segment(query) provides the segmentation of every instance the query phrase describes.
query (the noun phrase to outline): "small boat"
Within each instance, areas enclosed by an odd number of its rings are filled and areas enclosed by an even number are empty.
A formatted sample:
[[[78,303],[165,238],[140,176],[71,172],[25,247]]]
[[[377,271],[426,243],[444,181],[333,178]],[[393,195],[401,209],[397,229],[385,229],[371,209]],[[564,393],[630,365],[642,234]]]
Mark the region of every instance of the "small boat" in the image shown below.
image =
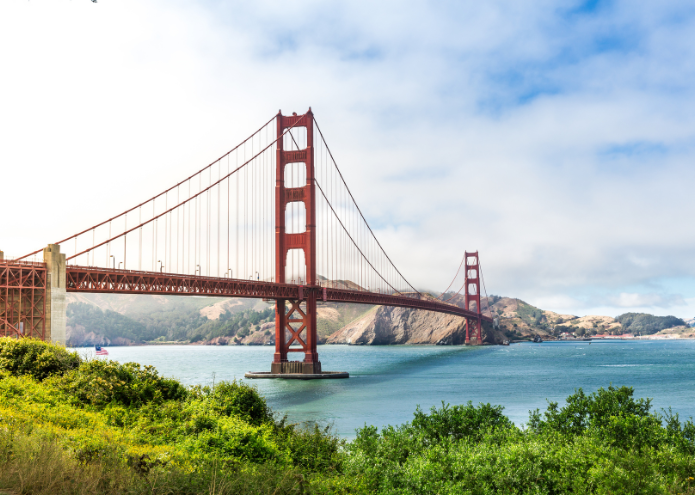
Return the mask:
[[[505,346],[509,346],[510,345],[510,341],[508,340],[503,340],[501,345]]]
[[[543,341],[541,337],[540,336],[536,336],[533,338],[533,342],[536,343],[542,343]]]

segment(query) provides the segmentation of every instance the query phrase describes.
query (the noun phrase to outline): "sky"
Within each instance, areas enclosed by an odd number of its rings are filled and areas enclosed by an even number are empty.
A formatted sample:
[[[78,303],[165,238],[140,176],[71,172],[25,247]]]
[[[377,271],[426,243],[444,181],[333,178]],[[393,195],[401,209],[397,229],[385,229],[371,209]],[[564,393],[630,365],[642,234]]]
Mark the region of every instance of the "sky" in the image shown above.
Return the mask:
[[[644,312],[695,317],[695,200],[695,4],[685,1],[446,1],[318,2],[139,0],[11,0],[0,3],[0,248],[8,257],[20,256],[112,216],[178,182],[233,147],[281,109],[286,114],[311,107],[362,210],[392,259],[415,287],[441,291],[450,283],[464,251],[479,250],[487,293],[517,297],[541,308],[574,315]]]

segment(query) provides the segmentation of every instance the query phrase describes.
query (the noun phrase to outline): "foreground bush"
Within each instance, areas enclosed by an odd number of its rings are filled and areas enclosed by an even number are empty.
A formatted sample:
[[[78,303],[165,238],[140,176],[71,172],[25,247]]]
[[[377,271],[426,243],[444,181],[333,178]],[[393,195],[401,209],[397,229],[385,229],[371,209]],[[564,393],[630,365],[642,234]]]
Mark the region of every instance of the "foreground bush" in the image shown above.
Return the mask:
[[[286,424],[284,419],[277,420],[256,389],[239,382],[221,382],[212,387],[185,387],[175,380],[160,377],[154,368],[133,363],[123,364],[106,360],[85,360],[61,347],[37,341],[1,338],[0,343],[0,464],[0,485],[24,493],[201,493],[214,487],[213,493],[260,493],[269,492],[288,493],[331,486],[330,491],[340,490],[342,479],[334,479],[340,472],[343,443],[327,431]]]
[[[154,367],[130,363],[121,364],[116,362],[104,360],[93,360],[82,363],[78,368],[69,371],[59,377],[52,378],[53,383],[58,387],[66,391],[82,404],[89,404],[101,409],[109,405],[120,405],[128,408],[141,407],[151,403],[160,404],[166,401],[175,401],[185,399],[188,395],[186,389],[178,381],[160,377]]]
[[[686,493],[695,494],[695,427],[691,421],[681,422],[676,414],[653,414],[650,401],[633,398],[633,389],[608,387],[587,395],[580,389],[568,398],[564,406],[551,402],[545,412],[532,411],[527,428],[518,428],[503,413],[502,407],[485,404],[445,405],[427,412],[417,409],[411,423],[380,429],[368,425],[357,431],[356,439],[348,444],[318,426],[303,427],[275,417],[256,390],[240,382],[221,383],[213,387],[184,387],[175,380],[160,377],[154,368],[99,360],[85,361],[62,348],[30,340],[0,339],[0,488],[23,494],[152,493],[156,494],[335,493],[442,494]]]
[[[17,376],[28,375],[38,380],[42,380],[51,375],[61,375],[70,370],[77,368],[81,361],[77,353],[69,351],[59,345],[47,343],[32,339],[22,339],[0,338],[0,372],[4,371]]]
[[[527,430],[519,429],[501,414],[502,409],[488,404],[432,408],[429,415],[418,410],[412,423],[379,431],[373,427],[362,428],[349,448],[350,453],[346,461],[346,475],[359,479],[363,490],[375,493],[416,493],[420,494],[469,493],[695,493],[692,489],[695,474],[694,427],[691,421],[681,425],[676,415],[661,416],[651,413],[649,400],[633,399],[633,389],[608,387],[587,396],[581,389],[567,399],[567,405],[561,408],[553,402],[542,416],[539,411],[532,412]]]

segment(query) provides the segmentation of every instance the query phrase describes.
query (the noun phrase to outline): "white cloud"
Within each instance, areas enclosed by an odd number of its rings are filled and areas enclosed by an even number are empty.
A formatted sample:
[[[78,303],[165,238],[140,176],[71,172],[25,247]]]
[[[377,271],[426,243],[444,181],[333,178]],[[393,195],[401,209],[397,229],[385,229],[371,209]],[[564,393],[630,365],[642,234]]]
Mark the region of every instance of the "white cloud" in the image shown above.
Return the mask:
[[[685,2],[661,2],[658,8],[621,1],[597,14],[568,14],[577,3],[499,1],[473,4],[389,3],[223,3],[35,0],[5,3],[0,6],[0,61],[6,74],[0,81],[0,162],[4,219],[0,227],[0,248],[12,255],[23,254],[101,220],[155,194],[232,147],[280,108],[287,112],[313,108],[354,194],[398,266],[417,287],[445,288],[464,250],[480,249],[488,291],[576,312],[589,311],[591,296],[608,294],[605,305],[611,312],[641,304],[665,308],[669,297],[655,304],[651,289],[632,296],[624,288],[678,275],[695,279],[695,231],[684,226],[695,213],[690,191],[695,180],[695,91],[690,84],[695,74],[695,25]]]
[[[616,296],[611,296],[606,299],[616,306],[623,308],[633,308],[650,307],[669,308],[675,306],[685,306],[686,302],[682,296],[677,294],[673,294],[665,295],[653,293],[646,294],[636,293],[627,293],[623,292]]]

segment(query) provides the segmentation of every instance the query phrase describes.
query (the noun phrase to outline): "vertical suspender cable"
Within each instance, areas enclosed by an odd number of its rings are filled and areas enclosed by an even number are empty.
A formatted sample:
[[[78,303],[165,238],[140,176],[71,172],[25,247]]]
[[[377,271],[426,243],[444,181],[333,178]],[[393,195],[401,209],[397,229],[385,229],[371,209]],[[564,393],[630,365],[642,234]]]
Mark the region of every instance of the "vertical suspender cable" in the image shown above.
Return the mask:
[[[221,276],[220,275],[220,205],[221,185],[218,185],[217,188],[217,239],[217,277]],[[221,178],[221,162],[218,162],[218,182]]]
[[[127,253],[127,234],[123,235],[124,241],[124,245],[123,264],[123,268],[126,269]],[[127,232],[127,212],[124,216],[124,232]]]
[[[211,268],[211,202],[212,198],[211,197],[212,192],[209,188],[206,193],[207,213],[206,212],[207,222],[206,240],[207,244],[207,255],[205,264],[206,272],[206,276],[210,276]],[[212,167],[209,170],[209,181],[208,188],[211,184],[211,177]]]
[[[188,253],[187,262],[187,273],[190,274],[191,263],[190,262],[190,257],[191,249],[190,251],[191,233],[191,208],[192,206],[189,201],[188,206],[188,219],[187,238],[186,236],[187,242],[187,255]],[[188,200],[191,196],[191,182],[189,178],[188,184],[189,188],[188,193]]]
[[[256,279],[256,273],[258,269],[258,254],[259,246],[257,240],[258,191],[258,161],[255,161],[251,170],[252,195],[251,204],[252,211],[251,218],[251,231],[252,235],[251,250],[251,275]],[[254,143],[252,139],[252,157],[254,154]]]
[[[248,188],[248,167],[244,167],[244,200],[243,204],[244,210],[244,236],[243,240],[244,248],[244,278],[247,278],[248,268],[248,203],[249,199]],[[246,161],[246,151],[244,154],[244,161]]]
[[[236,262],[235,269],[236,277],[239,278],[239,215],[239,185],[240,173],[235,174],[236,192],[236,206],[235,210],[236,216],[236,234],[235,238],[236,242]],[[236,160],[236,165],[238,169],[238,151],[237,153]]]
[[[226,246],[227,256],[226,275],[229,276],[230,260],[229,254],[230,248],[230,212],[230,184],[231,178],[227,177],[227,206],[226,210],[227,218],[227,242]],[[230,166],[229,159],[229,154],[227,157],[227,175],[229,175]]]
[[[165,225],[164,248],[164,260],[163,264],[166,268],[167,264],[167,246],[168,228],[167,215],[165,215],[164,220]],[[168,209],[168,191],[165,195],[165,211],[169,210]]]

